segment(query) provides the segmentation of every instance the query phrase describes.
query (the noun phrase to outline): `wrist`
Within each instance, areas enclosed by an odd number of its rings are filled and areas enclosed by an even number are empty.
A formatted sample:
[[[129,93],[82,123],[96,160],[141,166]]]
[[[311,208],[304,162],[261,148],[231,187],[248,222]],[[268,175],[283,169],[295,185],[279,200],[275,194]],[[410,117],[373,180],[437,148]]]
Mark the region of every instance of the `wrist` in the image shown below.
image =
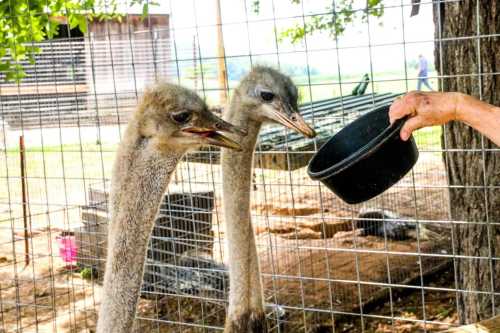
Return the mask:
[[[456,116],[455,120],[462,122],[477,129],[480,127],[485,125],[490,119],[492,114],[499,110],[498,108],[489,104],[479,100],[469,95],[461,93],[456,93],[456,104],[455,108],[456,112]]]
[[[451,99],[453,101],[452,110],[452,120],[463,122],[466,122],[470,107],[471,101],[469,100],[471,97],[465,94],[457,92],[451,92],[447,94],[453,95]]]

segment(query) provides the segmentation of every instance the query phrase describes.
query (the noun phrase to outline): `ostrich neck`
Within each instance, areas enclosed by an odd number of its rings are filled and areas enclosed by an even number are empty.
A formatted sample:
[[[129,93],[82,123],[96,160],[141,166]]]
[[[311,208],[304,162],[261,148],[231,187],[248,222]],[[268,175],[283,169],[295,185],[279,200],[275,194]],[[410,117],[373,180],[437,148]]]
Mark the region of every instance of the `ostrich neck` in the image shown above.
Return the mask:
[[[123,142],[118,151],[114,165],[110,199],[111,205],[111,222],[108,228],[108,249],[101,305],[97,329],[97,333],[122,333],[131,331],[135,315],[136,307],[142,281],[145,257],[149,238],[159,206],[172,174],[181,156],[177,153],[167,154],[158,152],[151,142],[142,142],[138,139],[131,138],[129,133],[128,141]]]
[[[248,135],[240,139],[239,142],[242,148],[242,151],[223,149],[221,157],[221,164],[223,175],[222,179],[226,221],[244,220],[249,222],[250,218],[249,210],[250,208],[250,193],[253,163],[253,156],[256,143],[262,123],[251,119],[245,116],[245,112],[240,111],[237,103],[233,102],[228,112],[224,116],[225,120],[237,126],[247,129]]]
[[[228,249],[230,280],[228,318],[239,317],[252,306],[252,298],[256,299],[257,307],[263,307],[261,296],[252,294],[252,285],[256,286],[255,294],[260,292],[260,278],[258,274],[258,264],[253,231],[250,216],[250,197],[254,149],[262,123],[245,117],[250,113],[240,109],[240,104],[236,95],[224,119],[231,123],[247,129],[248,135],[239,140],[243,150],[239,152],[223,149],[221,157],[223,196],[223,207]]]

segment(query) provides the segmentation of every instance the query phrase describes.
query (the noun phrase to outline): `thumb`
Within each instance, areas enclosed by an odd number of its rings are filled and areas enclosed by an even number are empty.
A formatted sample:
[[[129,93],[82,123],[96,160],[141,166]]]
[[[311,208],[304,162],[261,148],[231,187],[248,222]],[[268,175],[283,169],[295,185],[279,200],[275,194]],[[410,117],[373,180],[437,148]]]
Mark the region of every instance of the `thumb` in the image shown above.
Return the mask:
[[[411,135],[413,131],[423,127],[424,125],[421,118],[417,116],[413,117],[406,121],[401,129],[400,134],[400,136],[403,141],[407,141]]]

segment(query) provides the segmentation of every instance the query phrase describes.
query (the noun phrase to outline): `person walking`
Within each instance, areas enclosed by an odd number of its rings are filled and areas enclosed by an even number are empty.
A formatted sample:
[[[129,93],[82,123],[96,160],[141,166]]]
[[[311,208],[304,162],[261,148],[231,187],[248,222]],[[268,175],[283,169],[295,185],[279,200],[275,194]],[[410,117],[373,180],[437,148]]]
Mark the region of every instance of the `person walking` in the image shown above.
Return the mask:
[[[430,91],[434,91],[433,90],[428,81],[428,63],[426,58],[421,54],[419,54],[418,69],[418,75],[417,90],[420,91],[421,89],[422,84],[424,84]]]

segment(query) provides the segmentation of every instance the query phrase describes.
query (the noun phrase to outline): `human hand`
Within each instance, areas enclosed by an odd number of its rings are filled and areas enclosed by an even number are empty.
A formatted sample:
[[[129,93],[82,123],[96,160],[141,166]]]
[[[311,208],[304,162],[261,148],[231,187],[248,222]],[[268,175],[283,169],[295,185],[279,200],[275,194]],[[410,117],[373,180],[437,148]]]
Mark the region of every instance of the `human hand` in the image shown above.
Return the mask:
[[[460,93],[422,92],[413,91],[395,100],[391,106],[389,112],[389,118],[391,124],[398,119],[409,116],[402,128],[400,134],[401,139],[405,141],[409,138],[414,130],[424,127],[444,124],[457,118],[457,103]]]

